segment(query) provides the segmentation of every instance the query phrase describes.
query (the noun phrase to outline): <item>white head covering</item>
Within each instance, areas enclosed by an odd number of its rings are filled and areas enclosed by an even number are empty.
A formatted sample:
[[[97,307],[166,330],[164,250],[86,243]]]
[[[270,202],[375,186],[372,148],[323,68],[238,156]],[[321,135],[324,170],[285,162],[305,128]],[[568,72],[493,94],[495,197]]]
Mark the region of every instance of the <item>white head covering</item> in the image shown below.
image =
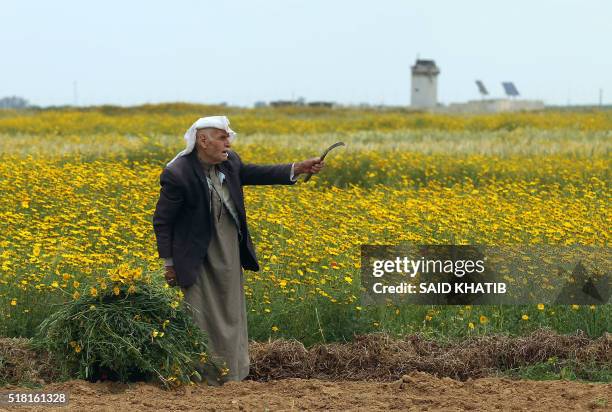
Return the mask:
[[[229,141],[233,142],[235,138],[236,134],[229,126],[229,119],[225,116],[210,116],[198,119],[187,131],[184,136],[186,143],[186,148],[175,156],[167,165],[168,166],[178,158],[192,152],[195,146],[197,129],[205,128],[215,128],[225,130],[229,135]]]

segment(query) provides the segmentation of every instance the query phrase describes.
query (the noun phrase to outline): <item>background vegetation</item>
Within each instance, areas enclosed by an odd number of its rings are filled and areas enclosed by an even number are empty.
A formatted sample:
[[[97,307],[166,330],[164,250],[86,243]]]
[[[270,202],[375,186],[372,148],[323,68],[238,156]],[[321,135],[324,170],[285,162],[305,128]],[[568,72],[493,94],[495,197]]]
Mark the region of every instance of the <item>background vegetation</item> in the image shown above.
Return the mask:
[[[0,336],[32,336],[41,322],[55,310],[53,305],[91,292],[82,287],[121,265],[160,275],[151,219],[159,191],[158,177],[164,164],[183,148],[183,132],[200,116],[227,114],[239,135],[234,148],[245,161],[264,163],[290,162],[318,155],[328,145],[340,139],[348,146],[331,154],[325,171],[308,183],[289,187],[261,187],[245,189],[249,223],[259,255],[262,272],[246,272],[250,337],[257,340],[279,337],[295,338],[307,344],[351,339],[355,333],[383,331],[398,335],[415,332],[446,339],[502,332],[521,336],[544,326],[566,334],[580,330],[595,338],[610,330],[611,306],[423,306],[395,306],[369,307],[360,303],[359,252],[360,244],[391,244],[403,241],[433,244],[583,244],[608,246],[611,225],[609,181],[612,111],[552,112],[459,116],[386,110],[284,108],[244,109],[177,104],[152,106],[16,111],[0,111]],[[538,287],[537,279],[525,279]]]

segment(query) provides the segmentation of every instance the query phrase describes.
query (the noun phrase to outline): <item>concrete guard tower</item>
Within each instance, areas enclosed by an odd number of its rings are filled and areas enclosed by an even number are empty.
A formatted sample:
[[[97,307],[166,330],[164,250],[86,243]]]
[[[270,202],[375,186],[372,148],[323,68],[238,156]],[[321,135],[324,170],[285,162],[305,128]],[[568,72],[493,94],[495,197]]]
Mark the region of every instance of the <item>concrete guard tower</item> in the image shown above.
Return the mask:
[[[433,60],[427,60],[417,59],[415,64],[412,68],[411,106],[418,108],[434,108],[437,104],[437,77],[440,71]]]

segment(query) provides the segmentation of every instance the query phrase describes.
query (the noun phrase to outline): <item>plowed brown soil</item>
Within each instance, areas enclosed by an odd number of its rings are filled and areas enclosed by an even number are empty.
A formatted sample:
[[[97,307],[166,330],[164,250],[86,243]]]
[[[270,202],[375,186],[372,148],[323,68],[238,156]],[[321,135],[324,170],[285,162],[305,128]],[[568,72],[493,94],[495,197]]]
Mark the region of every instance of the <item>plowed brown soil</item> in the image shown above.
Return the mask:
[[[37,407],[21,409],[39,410],[136,411],[149,410],[182,411],[245,410],[250,411],[275,410],[358,410],[367,411],[400,410],[418,411],[427,410],[473,410],[477,411],[504,410],[526,411],[610,410],[612,403],[612,384],[601,384],[558,381],[539,382],[533,381],[518,381],[496,378],[483,378],[462,382],[447,378],[438,378],[422,372],[414,372],[394,382],[342,381],[329,381],[293,378],[266,382],[247,381],[226,383],[223,387],[212,387],[197,385],[182,388],[175,391],[165,391],[154,385],[142,383],[120,384],[110,382],[93,383],[77,380],[46,385],[44,391],[69,391],[69,406],[62,408]]]

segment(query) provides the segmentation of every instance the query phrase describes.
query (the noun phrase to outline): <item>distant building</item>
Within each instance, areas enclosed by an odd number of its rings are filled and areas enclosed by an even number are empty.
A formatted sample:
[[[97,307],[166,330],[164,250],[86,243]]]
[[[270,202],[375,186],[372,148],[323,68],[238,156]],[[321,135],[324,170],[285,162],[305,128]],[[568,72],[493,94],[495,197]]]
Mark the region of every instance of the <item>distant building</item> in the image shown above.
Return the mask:
[[[415,64],[412,68],[411,91],[411,106],[417,108],[433,108],[437,106],[437,77],[440,71],[433,60],[425,60],[417,59]]]
[[[308,103],[308,106],[313,107],[321,107],[330,108],[334,107],[334,102],[322,101],[314,101]]]
[[[299,106],[304,106],[305,104],[305,99],[302,97],[300,97],[296,100],[283,100],[271,101],[269,106],[276,107]]]
[[[287,100],[278,100],[276,101],[272,101],[270,102],[270,106],[275,107],[279,107],[296,106],[296,102]]]
[[[16,96],[11,96],[7,97],[0,98],[0,109],[23,109],[29,107],[29,103],[26,99]]]

